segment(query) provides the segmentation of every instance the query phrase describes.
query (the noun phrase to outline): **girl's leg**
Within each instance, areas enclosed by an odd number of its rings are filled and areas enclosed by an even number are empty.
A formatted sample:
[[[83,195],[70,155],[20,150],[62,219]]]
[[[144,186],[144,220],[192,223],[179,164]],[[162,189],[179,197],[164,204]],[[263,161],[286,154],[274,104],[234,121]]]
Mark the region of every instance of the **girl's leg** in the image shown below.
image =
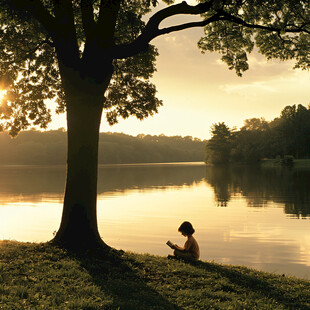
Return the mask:
[[[182,251],[176,249],[175,251],[174,249],[174,255],[177,257],[187,260],[191,260],[191,261],[195,260],[193,256],[189,253]]]

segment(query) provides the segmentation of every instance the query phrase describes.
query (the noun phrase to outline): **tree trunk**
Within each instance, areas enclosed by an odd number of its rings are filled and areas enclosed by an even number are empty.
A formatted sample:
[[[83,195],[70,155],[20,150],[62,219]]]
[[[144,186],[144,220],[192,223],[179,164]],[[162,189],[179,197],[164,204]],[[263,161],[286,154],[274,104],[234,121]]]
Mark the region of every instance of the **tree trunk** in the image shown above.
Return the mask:
[[[60,227],[54,238],[51,242],[64,247],[74,249],[87,249],[106,246],[100,237],[97,225],[97,214],[96,210],[97,190],[98,156],[98,148],[99,130],[101,119],[104,98],[103,95],[93,95],[88,91],[76,91],[74,95],[70,95],[66,94],[67,106],[68,149],[67,154],[67,176],[63,212]]]

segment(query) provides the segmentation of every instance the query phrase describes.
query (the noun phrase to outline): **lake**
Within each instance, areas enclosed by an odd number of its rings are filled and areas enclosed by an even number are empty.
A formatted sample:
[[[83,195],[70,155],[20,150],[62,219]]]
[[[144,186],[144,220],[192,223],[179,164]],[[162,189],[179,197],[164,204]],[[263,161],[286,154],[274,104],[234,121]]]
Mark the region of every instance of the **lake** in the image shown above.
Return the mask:
[[[168,255],[172,250],[165,244],[168,239],[182,246],[186,240],[176,230],[184,220],[191,221],[196,231],[195,236],[201,248],[201,259],[228,264],[244,265],[267,271],[310,279],[310,169],[299,169],[232,167],[207,167],[201,163],[184,163],[180,164],[123,165],[100,166],[99,170],[98,193],[98,220],[100,233],[106,243],[115,248],[143,253],[147,252],[158,255]],[[0,239],[37,242],[50,240],[60,224],[65,177],[65,167],[8,166],[0,168]]]

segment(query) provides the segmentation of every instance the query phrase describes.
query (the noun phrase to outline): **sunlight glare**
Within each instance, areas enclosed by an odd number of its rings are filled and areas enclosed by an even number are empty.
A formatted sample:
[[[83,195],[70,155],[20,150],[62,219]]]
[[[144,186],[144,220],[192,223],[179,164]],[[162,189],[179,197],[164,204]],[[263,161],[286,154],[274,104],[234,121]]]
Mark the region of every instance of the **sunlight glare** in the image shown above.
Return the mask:
[[[7,91],[5,90],[0,89],[0,105],[2,101],[5,96]]]

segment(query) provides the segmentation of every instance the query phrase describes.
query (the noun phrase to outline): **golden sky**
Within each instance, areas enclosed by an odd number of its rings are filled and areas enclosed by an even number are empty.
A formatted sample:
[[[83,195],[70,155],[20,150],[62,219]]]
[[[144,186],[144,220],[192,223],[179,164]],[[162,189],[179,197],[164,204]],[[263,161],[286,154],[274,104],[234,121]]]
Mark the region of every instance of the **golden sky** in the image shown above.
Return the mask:
[[[201,28],[197,28],[173,33],[155,39],[151,42],[159,49],[160,54],[157,61],[157,71],[152,79],[158,90],[158,97],[163,100],[163,106],[159,108],[159,113],[147,119],[140,121],[132,117],[126,120],[121,120],[115,126],[109,126],[104,117],[102,119],[101,131],[122,132],[132,135],[136,135],[140,133],[156,135],[160,134],[171,135],[191,136],[205,139],[210,137],[210,126],[217,122],[224,122],[231,127],[241,127],[245,119],[256,117],[264,117],[268,122],[278,116],[286,105],[301,104],[307,107],[310,101],[310,76],[308,71],[293,70],[293,62],[268,61],[262,56],[256,52],[250,54],[249,59],[250,69],[244,73],[243,77],[237,77],[234,71],[229,70],[226,65],[220,61],[220,55],[216,53],[201,54],[197,47],[197,42],[203,33]],[[65,127],[64,116],[60,117],[54,117],[55,121],[50,125],[50,129]],[[180,21],[182,19],[176,19],[171,22]]]

